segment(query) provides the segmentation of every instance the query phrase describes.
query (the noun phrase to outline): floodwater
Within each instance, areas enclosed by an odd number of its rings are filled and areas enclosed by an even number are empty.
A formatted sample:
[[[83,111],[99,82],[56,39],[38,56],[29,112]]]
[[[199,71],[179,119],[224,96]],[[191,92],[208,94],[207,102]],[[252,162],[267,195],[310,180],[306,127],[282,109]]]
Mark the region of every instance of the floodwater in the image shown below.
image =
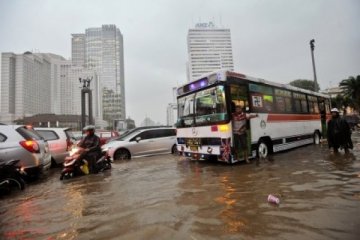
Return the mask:
[[[29,184],[26,190],[0,198],[0,239],[166,239],[187,239],[194,240],[207,239],[359,239],[360,233],[360,134],[354,134],[353,138],[355,148],[351,154],[346,156],[342,153],[335,155],[329,153],[326,145],[318,146],[311,145],[275,155],[269,160],[253,161],[249,164],[226,165],[203,162],[194,162],[176,156],[166,155],[135,159],[124,163],[115,163],[112,170],[103,174],[85,176],[61,182],[59,178],[60,169],[53,169],[40,181]],[[267,202],[268,193],[280,197],[280,205],[274,205]]]

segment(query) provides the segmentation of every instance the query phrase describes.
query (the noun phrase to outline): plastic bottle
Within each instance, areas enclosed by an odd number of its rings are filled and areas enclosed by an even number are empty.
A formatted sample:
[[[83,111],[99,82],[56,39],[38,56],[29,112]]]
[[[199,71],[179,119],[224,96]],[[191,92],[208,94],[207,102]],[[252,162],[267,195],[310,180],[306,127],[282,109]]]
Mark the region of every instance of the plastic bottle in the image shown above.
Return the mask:
[[[267,199],[269,203],[272,203],[278,205],[280,203],[280,199],[277,197],[271,194],[269,194]]]

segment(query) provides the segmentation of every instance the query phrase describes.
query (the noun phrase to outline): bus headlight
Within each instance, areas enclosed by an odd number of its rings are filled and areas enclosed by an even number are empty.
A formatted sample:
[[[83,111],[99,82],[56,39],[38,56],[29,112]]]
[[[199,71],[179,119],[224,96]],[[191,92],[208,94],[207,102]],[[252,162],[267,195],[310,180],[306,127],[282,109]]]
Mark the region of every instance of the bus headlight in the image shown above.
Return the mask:
[[[227,125],[218,125],[218,128],[220,132],[225,132],[229,131],[229,126]]]

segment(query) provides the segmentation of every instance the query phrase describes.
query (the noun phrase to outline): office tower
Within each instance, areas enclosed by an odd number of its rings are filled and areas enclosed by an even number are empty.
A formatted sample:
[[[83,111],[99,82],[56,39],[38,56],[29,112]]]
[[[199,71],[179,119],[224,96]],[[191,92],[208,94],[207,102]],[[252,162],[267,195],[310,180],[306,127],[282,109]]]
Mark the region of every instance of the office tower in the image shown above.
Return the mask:
[[[93,98],[93,112],[95,120],[101,124],[102,117],[101,104],[101,97],[99,91],[99,81],[95,71],[86,69],[82,67],[72,66],[72,62],[58,55],[50,53],[37,53],[25,52],[24,54],[2,53],[2,59],[1,66],[2,70],[1,83],[1,90],[0,121],[10,123],[17,119],[38,114],[47,114],[51,113],[61,115],[81,115],[81,85],[78,78],[92,78],[92,82],[91,86]]]
[[[98,76],[102,95],[102,117],[112,126],[115,120],[125,120],[126,116],[125,103],[124,69],[123,42],[123,37],[119,29],[114,25],[103,25],[99,28],[89,28],[85,30],[84,39],[85,37],[85,45],[84,54],[78,54],[81,56],[85,56],[85,67],[96,72]],[[73,49],[80,49],[75,41],[72,43],[77,45],[71,48]],[[73,40],[75,36],[81,36],[81,34],[73,34]],[[75,59],[76,55],[71,58]]]
[[[51,112],[51,64],[52,56],[39,53],[26,52],[23,54],[16,54],[8,52],[9,53],[2,53],[1,70],[2,68],[1,85],[1,105],[0,109],[1,115],[1,121],[10,122],[16,119],[35,114]]]
[[[72,52],[72,65],[77,66],[85,66],[85,34],[72,34],[71,50]]]
[[[191,81],[203,75],[216,70],[224,69],[233,71],[234,69],[232,50],[230,29],[222,28],[217,27],[212,21],[208,23],[199,23],[195,25],[195,28],[189,29],[187,37],[188,51],[188,64],[187,68],[188,74],[188,81]]]

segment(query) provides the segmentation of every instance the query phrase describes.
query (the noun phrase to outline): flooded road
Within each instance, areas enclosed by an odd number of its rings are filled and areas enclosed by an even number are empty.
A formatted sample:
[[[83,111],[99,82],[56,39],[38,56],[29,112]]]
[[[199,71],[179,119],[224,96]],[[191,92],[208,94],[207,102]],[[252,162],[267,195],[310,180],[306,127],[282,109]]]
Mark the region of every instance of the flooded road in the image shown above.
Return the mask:
[[[353,136],[355,149],[348,157],[342,153],[338,155],[330,154],[326,145],[316,146],[312,145],[274,155],[271,160],[253,161],[249,164],[240,164],[232,166],[203,162],[193,162],[176,156],[166,155],[135,159],[125,163],[115,163],[112,170],[103,174],[85,176],[64,181],[59,181],[60,169],[52,169],[44,179],[28,185],[25,191],[0,198],[0,239],[195,239],[359,239],[360,233],[360,144],[359,133]],[[273,194],[279,197],[281,202],[278,206],[267,203],[267,194]]]

